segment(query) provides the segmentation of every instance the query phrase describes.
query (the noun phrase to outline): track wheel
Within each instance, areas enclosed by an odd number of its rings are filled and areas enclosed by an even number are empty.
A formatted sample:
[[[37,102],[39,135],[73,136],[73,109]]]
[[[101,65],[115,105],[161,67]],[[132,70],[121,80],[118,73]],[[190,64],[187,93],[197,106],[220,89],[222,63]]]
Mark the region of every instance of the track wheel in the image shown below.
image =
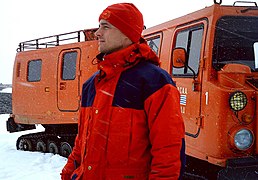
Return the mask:
[[[36,150],[40,152],[46,152],[46,148],[47,150],[46,145],[42,140],[38,140],[36,146]]]
[[[55,154],[58,154],[58,148],[55,142],[51,141],[48,143],[48,152]]]
[[[61,150],[60,155],[66,157],[67,157],[71,154],[72,150],[72,148],[69,143],[65,142],[62,142],[61,145],[60,152]]]
[[[19,150],[28,151],[32,151],[32,144],[30,140],[28,139],[22,138],[19,140],[18,138],[16,145],[17,149]]]

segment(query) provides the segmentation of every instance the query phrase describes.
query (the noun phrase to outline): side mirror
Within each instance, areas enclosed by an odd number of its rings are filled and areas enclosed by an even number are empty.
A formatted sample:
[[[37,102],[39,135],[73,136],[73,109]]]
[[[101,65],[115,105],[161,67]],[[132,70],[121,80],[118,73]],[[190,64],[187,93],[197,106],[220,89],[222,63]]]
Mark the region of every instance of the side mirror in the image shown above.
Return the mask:
[[[181,68],[185,66],[186,58],[186,52],[184,48],[182,48],[178,47],[178,48],[173,49],[172,57],[173,67],[177,68]]]
[[[173,65],[174,68],[178,68],[187,67],[191,72],[192,70],[193,76],[194,81],[196,78],[196,74],[194,70],[189,66],[186,63],[186,51],[185,49],[181,47],[176,47],[178,48],[173,49],[172,57]]]

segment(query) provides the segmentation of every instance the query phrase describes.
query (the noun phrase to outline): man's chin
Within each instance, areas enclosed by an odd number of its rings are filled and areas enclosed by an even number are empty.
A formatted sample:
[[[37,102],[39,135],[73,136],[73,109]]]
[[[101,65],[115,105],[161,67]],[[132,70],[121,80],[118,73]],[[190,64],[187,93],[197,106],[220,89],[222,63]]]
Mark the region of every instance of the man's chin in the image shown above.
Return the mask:
[[[100,53],[104,53],[107,54],[111,52],[109,50],[102,47],[99,47],[98,49]]]
[[[100,46],[99,45],[98,49],[100,53],[105,53],[105,49]]]

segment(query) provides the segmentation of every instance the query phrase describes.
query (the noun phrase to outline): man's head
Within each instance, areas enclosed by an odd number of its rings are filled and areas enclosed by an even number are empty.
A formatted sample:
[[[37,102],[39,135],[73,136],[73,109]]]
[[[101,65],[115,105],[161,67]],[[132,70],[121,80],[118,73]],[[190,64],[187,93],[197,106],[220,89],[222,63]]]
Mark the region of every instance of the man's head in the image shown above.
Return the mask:
[[[120,3],[118,4],[114,4],[108,7],[103,11],[99,17],[100,26],[96,34],[99,40],[99,51],[103,53],[110,53],[119,50],[139,41],[141,37],[141,35],[143,28],[143,18],[141,13],[133,4],[129,3]]]

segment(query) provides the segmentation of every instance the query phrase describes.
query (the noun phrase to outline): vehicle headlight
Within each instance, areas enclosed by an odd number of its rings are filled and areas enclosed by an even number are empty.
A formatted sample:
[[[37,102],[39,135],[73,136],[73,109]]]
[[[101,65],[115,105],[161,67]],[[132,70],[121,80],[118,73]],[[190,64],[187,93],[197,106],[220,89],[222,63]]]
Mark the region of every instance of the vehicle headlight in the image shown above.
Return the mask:
[[[247,149],[252,145],[253,141],[253,135],[250,130],[244,129],[239,129],[241,130],[237,131],[234,137],[234,143],[236,147],[240,150],[245,150]]]
[[[244,109],[247,104],[247,97],[244,93],[240,91],[237,91],[235,92],[230,95],[229,102],[230,108],[235,111],[239,111],[243,109]]]

